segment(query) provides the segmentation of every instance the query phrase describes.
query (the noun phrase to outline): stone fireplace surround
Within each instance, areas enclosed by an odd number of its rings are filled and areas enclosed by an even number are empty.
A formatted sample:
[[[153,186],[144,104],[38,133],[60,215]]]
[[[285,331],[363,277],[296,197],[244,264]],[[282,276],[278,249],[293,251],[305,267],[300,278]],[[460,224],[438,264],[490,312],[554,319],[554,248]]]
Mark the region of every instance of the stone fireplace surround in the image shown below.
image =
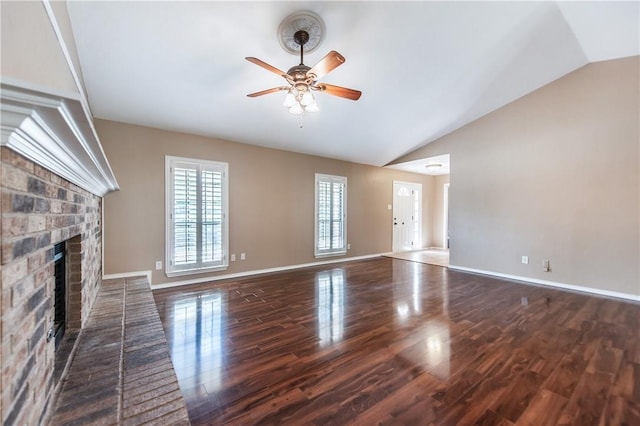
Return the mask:
[[[33,425],[45,423],[51,415],[54,398],[66,365],[60,354],[72,352],[74,340],[86,323],[102,281],[102,196],[119,188],[101,147],[88,110],[81,99],[35,90],[20,83],[1,83],[0,196],[0,267],[1,272],[0,301],[1,312],[0,323],[0,422],[4,425]],[[55,244],[66,240],[70,255],[68,262],[68,307],[69,313],[66,336],[56,356],[54,339],[47,340],[47,333],[53,325],[54,270],[53,249]]]

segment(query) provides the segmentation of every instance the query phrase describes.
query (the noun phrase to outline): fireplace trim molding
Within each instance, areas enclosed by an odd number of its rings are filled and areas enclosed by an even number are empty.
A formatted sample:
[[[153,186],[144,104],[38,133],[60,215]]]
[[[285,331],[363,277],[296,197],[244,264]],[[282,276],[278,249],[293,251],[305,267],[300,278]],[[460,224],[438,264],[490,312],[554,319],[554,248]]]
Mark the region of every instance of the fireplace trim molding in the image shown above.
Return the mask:
[[[88,191],[101,197],[110,192],[120,189],[100,143],[92,123],[85,113],[81,101],[64,95],[48,93],[14,84],[2,82],[0,86],[0,105],[2,116],[0,146],[6,146],[47,169]]]

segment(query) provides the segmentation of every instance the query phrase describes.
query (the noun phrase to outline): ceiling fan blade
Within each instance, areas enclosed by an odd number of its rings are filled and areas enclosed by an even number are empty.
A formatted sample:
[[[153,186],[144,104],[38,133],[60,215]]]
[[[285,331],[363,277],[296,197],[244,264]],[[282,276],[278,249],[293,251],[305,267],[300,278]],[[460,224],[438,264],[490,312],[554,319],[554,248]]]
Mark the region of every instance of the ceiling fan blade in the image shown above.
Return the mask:
[[[282,87],[277,87],[260,91],[258,92],[253,93],[246,95],[249,97],[256,97],[276,92],[281,91],[290,90],[290,87],[280,86]]]
[[[362,93],[361,91],[356,90],[342,87],[324,83],[316,84],[319,90],[328,94],[340,97],[349,99],[354,101],[359,99]]]
[[[345,58],[339,53],[335,51],[331,51],[306,73],[308,74],[314,74],[316,79],[323,77],[331,71],[345,62]]]
[[[278,75],[286,78],[287,74],[287,73],[279,69],[274,67],[259,59],[254,57],[245,57],[246,60],[264,68],[265,69],[274,73]]]

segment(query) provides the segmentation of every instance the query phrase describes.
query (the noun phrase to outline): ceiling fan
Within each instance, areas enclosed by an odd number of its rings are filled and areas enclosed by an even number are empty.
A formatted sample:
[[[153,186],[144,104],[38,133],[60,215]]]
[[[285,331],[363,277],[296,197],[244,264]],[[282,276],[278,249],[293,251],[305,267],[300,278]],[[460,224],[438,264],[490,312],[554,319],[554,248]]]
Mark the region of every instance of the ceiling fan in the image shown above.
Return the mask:
[[[312,67],[304,65],[304,46],[309,40],[309,33],[305,30],[298,30],[293,34],[293,39],[300,48],[300,64],[292,67],[286,72],[274,67],[255,57],[246,57],[245,59],[274,73],[284,78],[289,85],[272,88],[249,94],[248,97],[256,97],[280,91],[287,91],[284,104],[292,114],[299,114],[318,111],[318,106],[312,93],[313,91],[324,92],[328,94],[352,100],[358,100],[361,95],[361,91],[320,82],[318,80],[345,62],[345,58],[339,53],[335,51],[331,51]]]

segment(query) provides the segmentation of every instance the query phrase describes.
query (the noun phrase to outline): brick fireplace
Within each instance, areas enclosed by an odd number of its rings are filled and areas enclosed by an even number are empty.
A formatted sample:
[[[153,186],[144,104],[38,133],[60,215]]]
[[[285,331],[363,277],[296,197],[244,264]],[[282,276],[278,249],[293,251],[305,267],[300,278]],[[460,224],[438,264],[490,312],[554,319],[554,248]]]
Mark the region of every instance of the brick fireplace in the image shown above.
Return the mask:
[[[7,147],[1,147],[0,151],[1,169],[1,255],[2,283],[1,293],[2,315],[1,351],[2,371],[2,408],[4,424],[39,424],[49,413],[55,387],[66,362],[59,357],[69,354],[69,348],[56,351],[56,346],[64,348],[66,339],[74,339],[87,318],[101,282],[102,270],[101,197],[94,195],[31,161]],[[54,326],[55,312],[55,245],[62,242],[65,248],[65,314],[66,332],[59,345],[55,345],[55,338],[48,339],[47,335]]]
[[[83,336],[91,309],[101,284],[102,270],[102,197],[108,193],[120,189],[100,143],[81,79],[81,73],[73,60],[75,53],[71,28],[65,2],[1,2],[2,34],[2,78],[0,82],[0,404],[0,422],[3,426],[44,424],[51,418],[57,387],[66,378],[65,360]],[[64,279],[65,333],[56,346],[55,337],[47,339],[51,328],[55,334],[55,245],[63,242],[66,253]]]

